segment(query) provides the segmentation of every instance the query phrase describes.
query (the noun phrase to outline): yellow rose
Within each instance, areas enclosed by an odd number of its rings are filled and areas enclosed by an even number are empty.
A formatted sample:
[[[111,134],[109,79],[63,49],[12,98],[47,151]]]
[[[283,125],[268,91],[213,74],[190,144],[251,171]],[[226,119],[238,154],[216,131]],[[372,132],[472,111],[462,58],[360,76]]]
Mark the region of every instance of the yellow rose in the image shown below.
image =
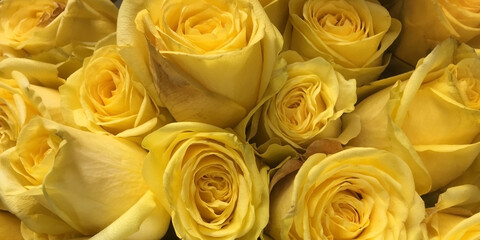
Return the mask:
[[[260,124],[261,131],[255,141],[264,142],[272,138],[279,138],[283,142],[291,145],[296,148],[305,150],[313,141],[326,138],[338,140],[344,144],[359,132],[359,124],[348,132],[344,132],[346,125],[342,123],[341,115],[353,111],[356,100],[356,84],[354,79],[346,80],[340,73],[336,72],[330,63],[320,57],[305,61],[297,54],[293,52],[286,52],[282,55],[287,58],[288,65],[286,69],[288,79],[283,87],[269,100],[265,104],[261,111]]]
[[[390,17],[389,12],[378,3],[362,0],[347,1],[343,0],[303,0],[289,2],[289,20],[293,28],[284,38],[291,40],[287,48],[297,51],[304,57],[311,58],[321,56],[334,64],[335,69],[348,79],[355,78],[359,86],[377,79],[389,63],[390,55],[384,53],[397,37],[401,29],[401,25],[399,21]]]
[[[17,218],[12,214],[6,211],[0,211],[0,238],[5,239],[18,240],[22,240],[24,239],[21,234],[20,229],[20,220]]]
[[[348,143],[354,146],[372,146],[386,149],[401,155],[406,159],[420,158],[431,176],[432,182],[432,190],[438,189],[461,175],[480,154],[480,144],[478,137],[480,130],[480,111],[478,103],[480,98],[478,98],[480,78],[480,61],[473,49],[463,44],[459,44],[452,38],[440,44],[431,54],[419,62],[415,71],[404,80],[401,75],[398,80],[403,80],[394,86],[381,91],[367,98],[357,105],[354,112],[361,117],[361,131],[358,137]],[[407,156],[405,149],[412,155]],[[426,180],[415,179],[418,182]]]
[[[208,124],[189,122],[170,123],[147,136],[142,144],[150,151],[145,161],[144,170],[144,177],[154,193],[160,197],[165,196],[167,201],[163,203],[170,212],[177,236],[183,239],[257,239],[268,221],[268,178],[266,168],[257,166],[257,161],[252,147],[245,142],[241,142],[235,134]]]
[[[21,132],[16,146],[0,155],[0,198],[9,211],[13,213],[35,234],[46,235],[87,236],[93,239],[122,239],[135,234],[151,239],[162,237],[168,227],[169,215],[156,202],[156,198],[148,189],[141,172],[146,151],[136,144],[125,140],[83,131],[62,125],[43,118],[35,118],[30,121]],[[142,228],[141,224],[153,224],[157,224],[156,228]]]
[[[118,11],[114,4],[107,0],[2,0],[0,4],[0,48],[7,47],[19,51],[23,51],[27,57],[50,63],[60,63],[61,75],[66,77],[81,65],[82,59],[91,54],[93,45],[100,39],[116,30],[116,18]]]
[[[58,91],[44,86],[55,86],[59,83],[63,83],[63,81],[57,77],[57,71],[54,65],[34,61],[25,59],[6,59],[0,62],[0,115],[2,120],[0,122],[0,153],[11,147],[15,146],[19,134],[23,127],[35,116],[41,116],[58,121],[62,121],[60,106],[60,97]]]
[[[480,8],[477,1],[473,0],[404,0],[404,4],[401,10],[403,27],[402,32],[398,40],[398,45],[395,50],[395,56],[414,66],[419,59],[426,56],[435,46],[447,38],[452,37],[475,48],[480,48]]]
[[[451,188],[440,195],[437,203],[434,207],[427,209],[428,216],[425,220],[427,227],[429,239],[434,240],[470,240],[477,239],[480,234],[480,212],[478,212],[480,205],[480,191],[477,186],[469,185],[464,185]]]
[[[85,60],[83,67],[69,77],[64,85],[59,88],[62,101],[64,115],[68,124],[100,134],[108,134],[133,139],[139,143],[145,135],[171,120],[167,113],[163,112],[153,103],[146,90],[136,75],[126,63],[120,54],[121,49],[114,45],[106,45],[95,50],[94,54]]]
[[[136,46],[142,53],[133,54],[150,66],[160,98],[177,121],[198,121],[224,127],[232,127],[242,119],[261,99],[268,86],[282,43],[281,36],[269,20],[259,2],[255,0],[217,1],[177,0],[173,1],[152,0],[139,3],[135,1],[124,1],[119,14],[119,21],[128,25],[119,28],[118,33],[121,44]],[[136,27],[147,42],[141,42],[135,34],[136,30],[127,24],[135,19]],[[150,57],[152,61],[145,60],[145,55]],[[148,44],[148,50],[144,47]]]
[[[352,148],[331,155],[315,154],[309,157],[297,172],[289,174],[274,186],[271,195],[271,220],[266,232],[276,240],[291,239],[422,239],[423,230],[420,224],[424,217],[425,211],[423,202],[415,190],[414,180],[409,168],[399,157],[386,151],[370,148]]]

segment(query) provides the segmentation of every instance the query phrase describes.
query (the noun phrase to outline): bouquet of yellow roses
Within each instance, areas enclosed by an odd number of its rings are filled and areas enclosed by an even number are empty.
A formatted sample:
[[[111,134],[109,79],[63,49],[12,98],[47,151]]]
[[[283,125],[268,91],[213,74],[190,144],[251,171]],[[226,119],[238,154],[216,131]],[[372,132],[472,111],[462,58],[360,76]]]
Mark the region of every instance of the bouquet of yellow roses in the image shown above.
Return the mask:
[[[480,56],[480,5],[474,0],[125,0],[0,0],[0,239],[102,239],[274,240],[295,239],[407,239],[480,239]]]

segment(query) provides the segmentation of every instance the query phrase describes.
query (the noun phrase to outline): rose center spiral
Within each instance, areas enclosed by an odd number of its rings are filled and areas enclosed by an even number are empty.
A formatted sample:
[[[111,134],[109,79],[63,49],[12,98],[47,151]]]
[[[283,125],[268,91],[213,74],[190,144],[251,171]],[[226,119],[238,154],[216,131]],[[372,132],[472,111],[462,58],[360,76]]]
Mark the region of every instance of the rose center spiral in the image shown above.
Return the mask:
[[[327,3],[313,0],[309,0],[305,5],[304,10],[304,17],[311,26],[319,32],[319,36],[324,40],[347,41],[359,40],[368,36],[368,32],[366,29],[364,22],[354,7],[344,2],[329,2]]]
[[[232,200],[232,192],[233,188],[232,184],[233,180],[226,169],[219,165],[215,165],[211,166],[205,166],[198,170],[195,177],[195,184],[197,187],[197,195],[198,193],[197,205],[202,218],[206,222],[213,223],[222,219],[221,216],[225,214],[225,210],[229,207]]]

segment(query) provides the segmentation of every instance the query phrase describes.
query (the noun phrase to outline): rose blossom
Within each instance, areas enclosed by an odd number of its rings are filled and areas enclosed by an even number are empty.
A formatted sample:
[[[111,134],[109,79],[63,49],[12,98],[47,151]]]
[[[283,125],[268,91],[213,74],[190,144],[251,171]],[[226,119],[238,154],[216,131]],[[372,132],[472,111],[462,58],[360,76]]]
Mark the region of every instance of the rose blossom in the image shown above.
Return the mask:
[[[344,132],[346,124],[344,124],[341,117],[345,113],[352,112],[356,101],[356,84],[354,79],[346,80],[340,73],[336,72],[331,64],[320,57],[305,61],[295,52],[289,51],[282,54],[287,60],[288,64],[285,70],[288,76],[286,83],[272,98],[267,101],[261,110],[261,114],[259,126],[260,132],[254,141],[258,143],[273,138],[278,138],[283,142],[291,145],[296,148],[305,150],[313,141],[327,138],[337,140],[345,144],[350,139],[359,131],[359,125],[348,132]]]
[[[384,53],[397,37],[401,29],[400,21],[390,17],[389,12],[378,3],[372,1],[358,0],[301,0],[289,2],[289,20],[292,26],[291,31],[285,33],[285,38],[289,40],[287,48],[298,52],[306,58],[312,58],[320,56],[326,59],[334,65],[335,69],[348,79],[355,78],[359,86],[377,79],[389,62],[390,56]]]
[[[235,134],[214,126],[202,123],[188,122],[170,123],[144,138],[143,146],[150,151],[145,161],[144,170],[145,179],[154,193],[161,198],[166,197],[165,206],[170,212],[177,236],[184,239],[257,239],[268,221],[268,178],[266,168],[257,165],[257,161],[252,147],[248,144],[239,140]]]
[[[136,144],[126,140],[79,130],[42,118],[38,117],[31,120],[20,133],[17,145],[0,154],[0,201],[8,211],[16,215],[25,226],[24,237],[37,235],[41,236],[66,238],[81,237],[89,237],[93,239],[124,239],[135,233],[138,237],[152,239],[162,237],[168,227],[169,216],[161,206],[156,203],[156,199],[148,189],[141,172],[146,151]],[[154,223],[155,228],[140,228],[144,222],[150,224]]]
[[[124,1],[120,10],[119,20],[128,24],[135,20],[136,25],[135,29],[130,25],[120,28],[118,34],[121,39],[121,45],[136,46],[135,50],[132,49],[132,55],[141,60],[152,70],[155,95],[159,95],[161,100],[177,121],[198,121],[224,127],[232,127],[242,119],[261,99],[269,83],[278,53],[282,45],[282,38],[268,18],[259,2],[251,0],[220,1],[208,1],[178,0],[168,1],[150,0],[143,3],[132,1]],[[152,82],[146,84],[150,87]]]

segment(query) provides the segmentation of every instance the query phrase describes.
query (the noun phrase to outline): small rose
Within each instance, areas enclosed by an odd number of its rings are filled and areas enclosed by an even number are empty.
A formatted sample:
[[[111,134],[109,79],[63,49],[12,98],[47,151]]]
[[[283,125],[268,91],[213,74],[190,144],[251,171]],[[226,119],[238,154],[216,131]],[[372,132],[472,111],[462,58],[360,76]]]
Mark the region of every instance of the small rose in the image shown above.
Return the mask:
[[[268,221],[268,178],[266,168],[257,166],[257,161],[252,147],[238,138],[235,134],[207,124],[190,122],[180,122],[166,125],[145,138],[143,145],[150,151],[146,159],[144,167],[144,176],[152,191],[158,196],[166,197],[165,206],[170,212],[177,236],[184,239],[257,239]]]
[[[62,101],[63,111],[68,124],[100,134],[109,134],[121,137],[130,138],[141,143],[142,137],[171,120],[168,113],[163,112],[156,106],[139,79],[126,63],[120,54],[121,49],[114,45],[106,45],[95,50],[94,54],[85,60],[83,67],[69,77],[64,85],[59,88]]]
[[[309,157],[297,172],[291,173],[274,186],[271,195],[271,218],[267,233],[275,239],[415,239],[422,239],[423,231],[420,222],[424,219],[425,210],[423,202],[415,190],[414,180],[408,166],[397,156],[388,152],[371,148],[352,148],[331,155],[315,154]]]
[[[291,145],[296,148],[305,150],[313,141],[327,138],[338,140],[344,144],[358,133],[358,126],[350,132],[346,132],[341,138],[345,125],[341,117],[345,113],[353,112],[356,101],[356,84],[354,79],[346,80],[340,73],[336,72],[330,63],[320,57],[305,61],[299,56],[293,52],[286,52],[282,55],[288,58],[289,64],[286,68],[288,79],[283,87],[269,100],[265,104],[261,111],[260,128],[264,133],[260,132],[255,141],[263,142],[272,138],[279,138],[283,142]]]

